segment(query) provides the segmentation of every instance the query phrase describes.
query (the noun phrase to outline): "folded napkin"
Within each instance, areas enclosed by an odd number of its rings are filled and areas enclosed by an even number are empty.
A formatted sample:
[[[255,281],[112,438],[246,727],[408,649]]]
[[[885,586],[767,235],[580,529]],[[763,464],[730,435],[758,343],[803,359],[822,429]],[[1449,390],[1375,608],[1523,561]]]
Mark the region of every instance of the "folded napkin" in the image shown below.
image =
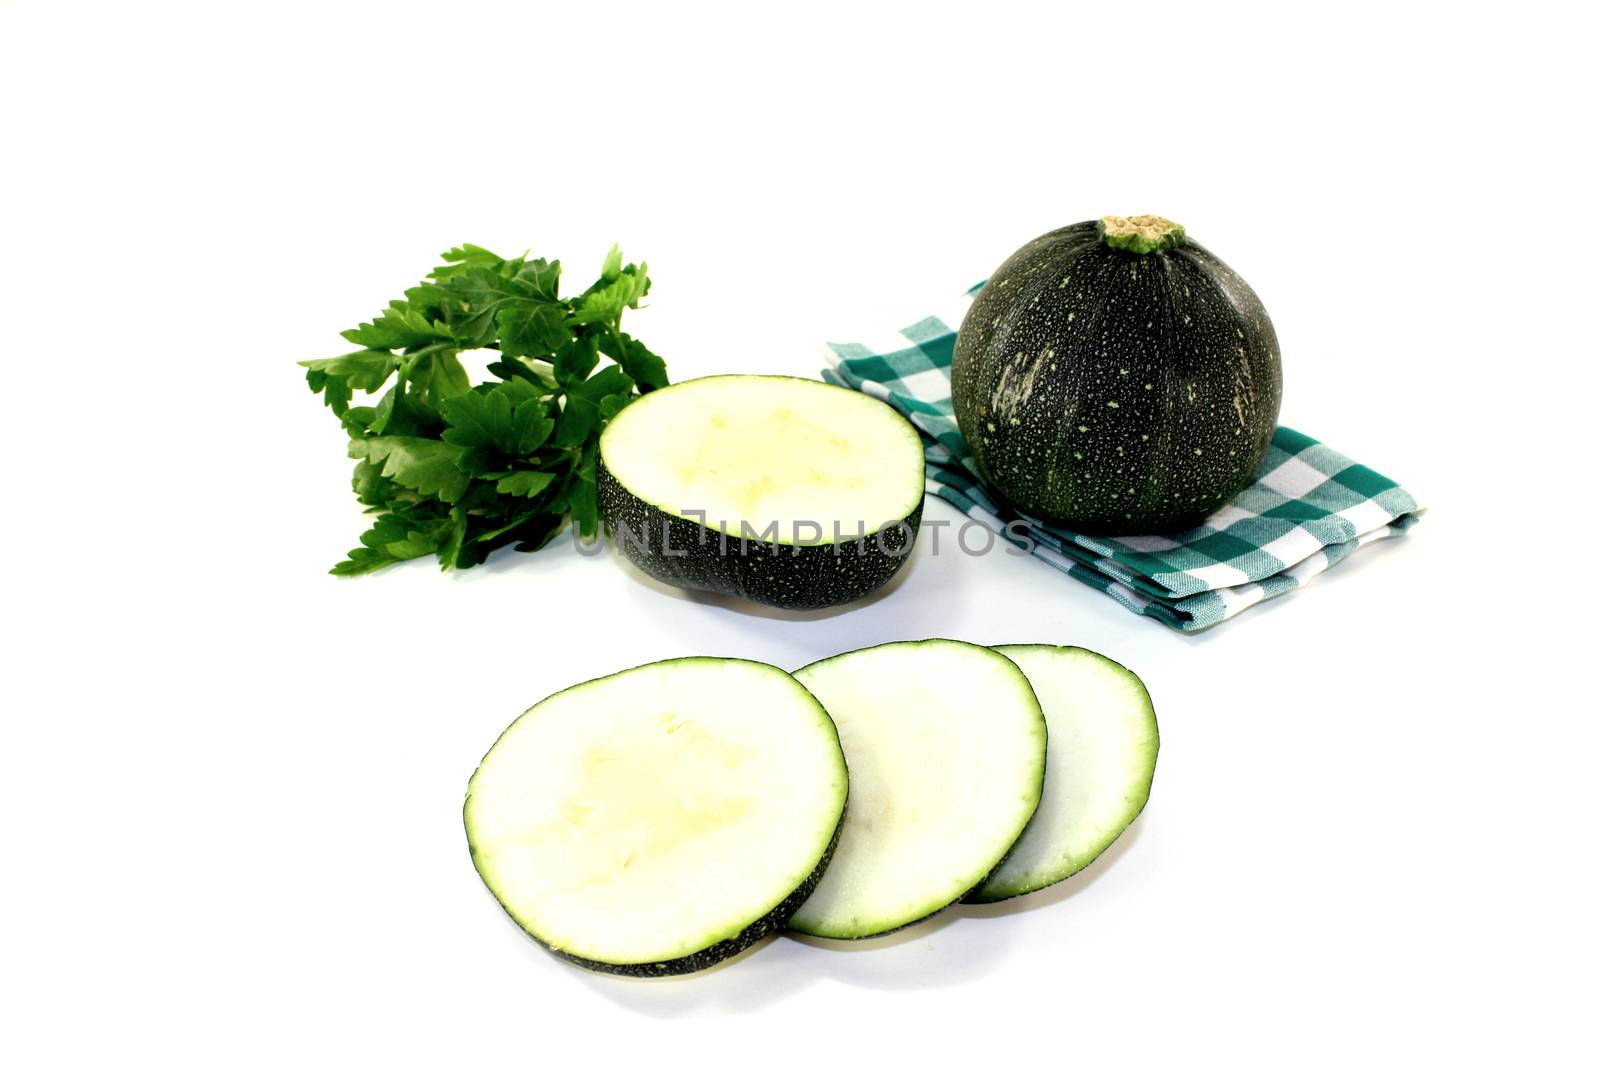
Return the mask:
[[[1167,536],[1091,537],[1024,516],[986,488],[956,424],[950,394],[950,368],[958,326],[979,286],[946,308],[875,343],[829,343],[825,379],[881,398],[906,415],[925,437],[928,491],[1001,533],[1016,519],[1028,522],[1028,537],[1020,545],[1050,565],[1109,595],[1133,611],[1184,632],[1197,632],[1229,619],[1254,604],[1286,594],[1373,541],[1406,534],[1422,511],[1412,495],[1393,481],[1304,434],[1280,425],[1254,483],[1197,528]]]

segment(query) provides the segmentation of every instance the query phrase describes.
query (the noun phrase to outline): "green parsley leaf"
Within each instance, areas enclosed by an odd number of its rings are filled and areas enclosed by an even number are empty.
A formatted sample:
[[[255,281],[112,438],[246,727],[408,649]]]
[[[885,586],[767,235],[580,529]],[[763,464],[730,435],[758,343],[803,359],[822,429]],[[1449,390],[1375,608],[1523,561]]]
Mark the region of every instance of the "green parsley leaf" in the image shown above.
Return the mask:
[[[597,440],[586,446],[569,498],[572,516],[582,538],[587,539],[594,537],[598,529],[598,516],[596,474]]]
[[[348,454],[357,461],[351,483],[358,501],[375,516],[373,526],[332,573],[353,576],[433,553],[445,569],[472,567],[503,546],[533,552],[549,543],[571,521],[583,538],[598,532],[596,477],[598,438],[608,420],[641,394],[668,384],[664,362],[618,326],[624,309],[637,307],[651,285],[644,264],[625,264],[615,245],[605,258],[599,279],[575,299],[559,296],[560,261],[502,257],[481,246],[464,244],[444,253],[443,262],[374,319],[341,335],[362,349],[339,357],[303,361],[309,386],[338,417],[349,438]],[[462,351],[488,348],[498,354],[487,366],[493,378],[475,386],[460,359]],[[355,392],[383,395],[372,406],[351,406]]]
[[[568,341],[555,356],[553,371],[556,381],[562,386],[570,386],[587,378],[598,364],[600,358],[597,339],[593,337],[581,337]]]
[[[645,266],[629,264],[615,277],[580,297],[574,316],[575,321],[582,323],[617,323],[625,308],[637,308],[639,300],[649,291],[650,285]]]
[[[323,393],[326,405],[339,415],[345,415],[355,388],[371,393],[382,387],[396,368],[398,361],[392,353],[384,350],[367,349],[331,359],[301,360],[300,365],[307,368],[307,381],[313,393]]]
[[[435,279],[447,278],[468,270],[482,268],[497,269],[506,262],[501,257],[486,249],[471,243],[453,248],[440,257],[446,261],[447,266],[435,267],[428,276]]]
[[[445,400],[441,406],[449,428],[442,433],[443,440],[467,448],[491,447],[511,457],[523,457],[534,453],[550,435],[555,422],[547,417],[544,399],[537,396],[517,396],[525,390],[520,383],[509,383],[472,391]]]
[[[561,270],[559,261],[547,261],[543,259],[537,259],[520,264],[514,273],[514,278],[525,288],[534,295],[544,300],[554,303],[559,302],[558,289]]]
[[[368,461],[376,467],[381,475],[425,496],[434,497],[446,503],[454,503],[467,490],[468,480],[456,467],[463,449],[450,443],[417,437],[389,436],[374,436],[351,441],[349,447],[350,457]]]
[[[330,359],[303,360],[299,363],[310,370],[345,379],[351,387],[372,393],[380,389],[397,368],[398,360],[390,351],[376,349],[366,349]]]
[[[397,562],[418,558],[436,552],[447,532],[441,523],[405,512],[393,512],[380,514],[371,529],[360,537],[361,547],[350,551],[347,559],[335,565],[329,573],[345,576],[370,573]]]
[[[581,446],[605,421],[599,406],[608,396],[630,394],[635,386],[619,366],[611,365],[568,389],[561,415],[557,423],[554,440],[557,447],[570,448]]]
[[[508,475],[495,481],[496,492],[523,497],[532,497],[538,495],[555,480],[555,475],[548,472],[519,471]]]
[[[619,330],[608,330],[598,336],[600,350],[618,363],[626,374],[637,384],[641,393],[665,386],[668,382],[664,361],[652,352],[642,343]]]
[[[412,398],[425,407],[437,408],[444,399],[469,391],[471,387],[470,379],[453,346],[440,344],[426,347],[406,356],[403,365],[404,375]]]
[[[369,349],[394,349],[428,344],[441,339],[449,340],[453,336],[444,324],[431,320],[407,301],[394,301],[379,317],[369,322],[343,332],[341,336],[352,343],[362,345]]]
[[[568,313],[563,305],[522,301],[499,308],[496,315],[501,353],[508,357],[548,357],[568,341],[569,334],[564,321]]]

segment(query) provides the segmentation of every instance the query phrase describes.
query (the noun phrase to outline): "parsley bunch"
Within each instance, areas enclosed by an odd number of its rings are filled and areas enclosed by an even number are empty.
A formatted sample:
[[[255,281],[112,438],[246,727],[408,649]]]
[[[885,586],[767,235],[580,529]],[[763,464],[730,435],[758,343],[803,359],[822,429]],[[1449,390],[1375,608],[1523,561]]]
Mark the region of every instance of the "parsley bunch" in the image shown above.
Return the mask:
[[[368,573],[394,563],[434,553],[444,569],[474,566],[504,545],[531,552],[547,544],[571,518],[582,537],[593,537],[598,527],[595,470],[599,434],[608,420],[637,396],[668,384],[663,361],[619,328],[623,309],[637,307],[650,286],[645,263],[623,265],[618,247],[611,248],[598,280],[575,299],[558,295],[559,261],[503,258],[472,244],[444,253],[444,264],[373,320],[341,334],[362,349],[336,358],[303,361],[311,391],[319,393],[349,434],[355,494],[376,521],[349,556],[331,569],[337,576]],[[469,349],[492,349],[499,355],[487,368],[496,380],[473,385],[458,356]],[[356,389],[373,394],[389,386],[374,406],[351,406]],[[602,355],[612,361],[596,372]]]

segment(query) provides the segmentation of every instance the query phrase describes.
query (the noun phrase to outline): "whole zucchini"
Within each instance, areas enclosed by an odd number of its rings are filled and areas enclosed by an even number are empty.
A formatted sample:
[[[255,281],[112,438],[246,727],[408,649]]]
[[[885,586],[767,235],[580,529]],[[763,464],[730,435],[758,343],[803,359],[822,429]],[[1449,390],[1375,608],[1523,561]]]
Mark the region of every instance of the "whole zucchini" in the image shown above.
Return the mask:
[[[1167,219],[1147,215],[1079,223],[1047,233],[1019,249],[990,276],[961,325],[951,368],[954,414],[985,478],[1024,512],[1086,533],[1141,534],[1195,527],[1252,481],[1273,435],[1281,398],[1280,356],[1275,331],[1260,301],[1243,279]]]

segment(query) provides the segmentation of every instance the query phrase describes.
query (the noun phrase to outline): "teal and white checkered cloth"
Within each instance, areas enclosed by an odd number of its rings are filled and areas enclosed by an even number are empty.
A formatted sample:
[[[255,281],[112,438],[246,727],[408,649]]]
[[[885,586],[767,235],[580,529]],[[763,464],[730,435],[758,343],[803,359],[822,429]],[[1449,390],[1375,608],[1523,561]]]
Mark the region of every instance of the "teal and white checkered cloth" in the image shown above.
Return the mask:
[[[1255,482],[1199,527],[1170,536],[1090,537],[1029,518],[990,494],[982,482],[953,415],[949,374],[958,328],[977,286],[945,309],[874,343],[829,343],[826,379],[883,399],[907,416],[924,436],[928,466],[928,491],[1001,533],[1014,519],[1028,521],[1032,555],[1114,598],[1130,609],[1184,632],[1200,631],[1230,618],[1256,603],[1286,594],[1369,543],[1407,533],[1422,512],[1412,495],[1393,481],[1304,434],[1280,425]]]

